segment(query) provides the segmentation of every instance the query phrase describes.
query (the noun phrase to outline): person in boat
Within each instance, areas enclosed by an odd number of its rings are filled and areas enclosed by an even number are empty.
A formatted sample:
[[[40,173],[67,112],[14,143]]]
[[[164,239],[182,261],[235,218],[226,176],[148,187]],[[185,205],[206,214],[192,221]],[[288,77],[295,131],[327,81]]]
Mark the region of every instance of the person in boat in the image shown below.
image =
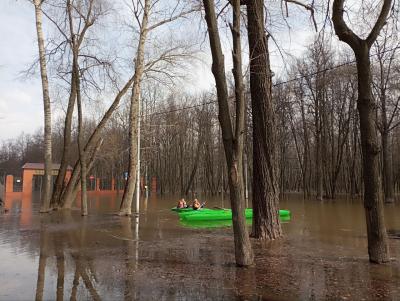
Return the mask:
[[[193,210],[198,210],[204,207],[205,205],[205,203],[201,204],[196,197],[193,201],[192,206]]]
[[[200,202],[196,199],[194,199],[192,205],[193,210],[197,210],[201,208],[201,206]]]
[[[177,206],[177,208],[182,209],[182,208],[186,208],[188,207],[185,200],[183,199],[185,198],[183,198],[179,200]]]

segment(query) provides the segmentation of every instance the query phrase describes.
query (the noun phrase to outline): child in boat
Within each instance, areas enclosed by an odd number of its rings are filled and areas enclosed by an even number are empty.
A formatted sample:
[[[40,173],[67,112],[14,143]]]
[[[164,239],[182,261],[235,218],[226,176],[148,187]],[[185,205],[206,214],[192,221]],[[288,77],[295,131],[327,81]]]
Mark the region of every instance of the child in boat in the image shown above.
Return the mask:
[[[187,208],[187,205],[185,200],[183,199],[185,198],[183,198],[179,200],[177,206],[177,208],[181,209],[182,208]]]

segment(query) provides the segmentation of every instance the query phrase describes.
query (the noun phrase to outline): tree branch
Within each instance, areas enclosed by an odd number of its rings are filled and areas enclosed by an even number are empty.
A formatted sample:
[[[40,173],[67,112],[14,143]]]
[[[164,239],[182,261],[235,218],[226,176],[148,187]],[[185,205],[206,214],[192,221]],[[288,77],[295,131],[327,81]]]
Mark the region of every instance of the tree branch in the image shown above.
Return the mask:
[[[379,16],[373,28],[367,38],[366,41],[369,47],[373,46],[372,45],[376,40],[378,35],[382,28],[386,23],[386,20],[390,10],[392,2],[392,0],[384,0],[384,2]]]
[[[358,48],[360,43],[360,38],[348,27],[343,18],[344,10],[344,0],[336,0],[333,2],[332,13],[332,18],[334,26],[335,31],[340,40],[345,42],[350,45],[353,50]]]
[[[318,31],[317,24],[315,18],[315,14],[314,16],[315,11],[313,5],[308,5],[300,2],[296,0],[282,0],[284,1],[286,5],[287,15],[288,17],[288,11],[287,4],[290,3],[294,4],[298,6],[300,6],[309,11],[310,11],[310,16],[316,31]]]

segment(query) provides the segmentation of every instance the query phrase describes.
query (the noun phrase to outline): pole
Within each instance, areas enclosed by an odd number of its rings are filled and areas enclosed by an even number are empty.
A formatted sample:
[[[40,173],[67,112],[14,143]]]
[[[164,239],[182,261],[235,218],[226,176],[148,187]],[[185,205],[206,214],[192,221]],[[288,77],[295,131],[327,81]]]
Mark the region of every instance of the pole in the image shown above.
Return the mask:
[[[141,124],[141,100],[139,96],[138,105],[138,124],[137,143],[137,174],[136,193],[136,213],[139,214],[139,210],[140,190],[140,144]]]

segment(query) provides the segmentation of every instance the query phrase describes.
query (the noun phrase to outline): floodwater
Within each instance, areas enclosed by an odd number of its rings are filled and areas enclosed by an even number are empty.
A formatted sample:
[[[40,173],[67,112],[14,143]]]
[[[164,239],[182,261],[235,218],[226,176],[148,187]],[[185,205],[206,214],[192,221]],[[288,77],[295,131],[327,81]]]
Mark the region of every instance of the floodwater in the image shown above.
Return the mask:
[[[255,255],[255,266],[250,268],[237,268],[234,263],[232,231],[231,226],[208,228],[181,224],[177,215],[169,210],[175,203],[175,197],[141,199],[140,217],[119,217],[114,214],[117,210],[120,198],[115,195],[90,195],[89,217],[81,218],[79,208],[66,212],[60,211],[45,215],[38,215],[38,197],[29,198],[9,197],[5,201],[10,211],[0,216],[0,300],[197,300],[400,300],[400,239],[394,235],[390,240],[391,262],[384,265],[375,265],[368,262],[364,215],[361,201],[343,200],[321,202],[305,200],[298,196],[290,196],[281,201],[281,208],[292,210],[292,219],[282,225],[286,237],[280,240],[263,244],[253,240]],[[385,207],[387,228],[393,232],[400,230],[400,204]],[[210,206],[229,206],[226,200],[201,198]]]

